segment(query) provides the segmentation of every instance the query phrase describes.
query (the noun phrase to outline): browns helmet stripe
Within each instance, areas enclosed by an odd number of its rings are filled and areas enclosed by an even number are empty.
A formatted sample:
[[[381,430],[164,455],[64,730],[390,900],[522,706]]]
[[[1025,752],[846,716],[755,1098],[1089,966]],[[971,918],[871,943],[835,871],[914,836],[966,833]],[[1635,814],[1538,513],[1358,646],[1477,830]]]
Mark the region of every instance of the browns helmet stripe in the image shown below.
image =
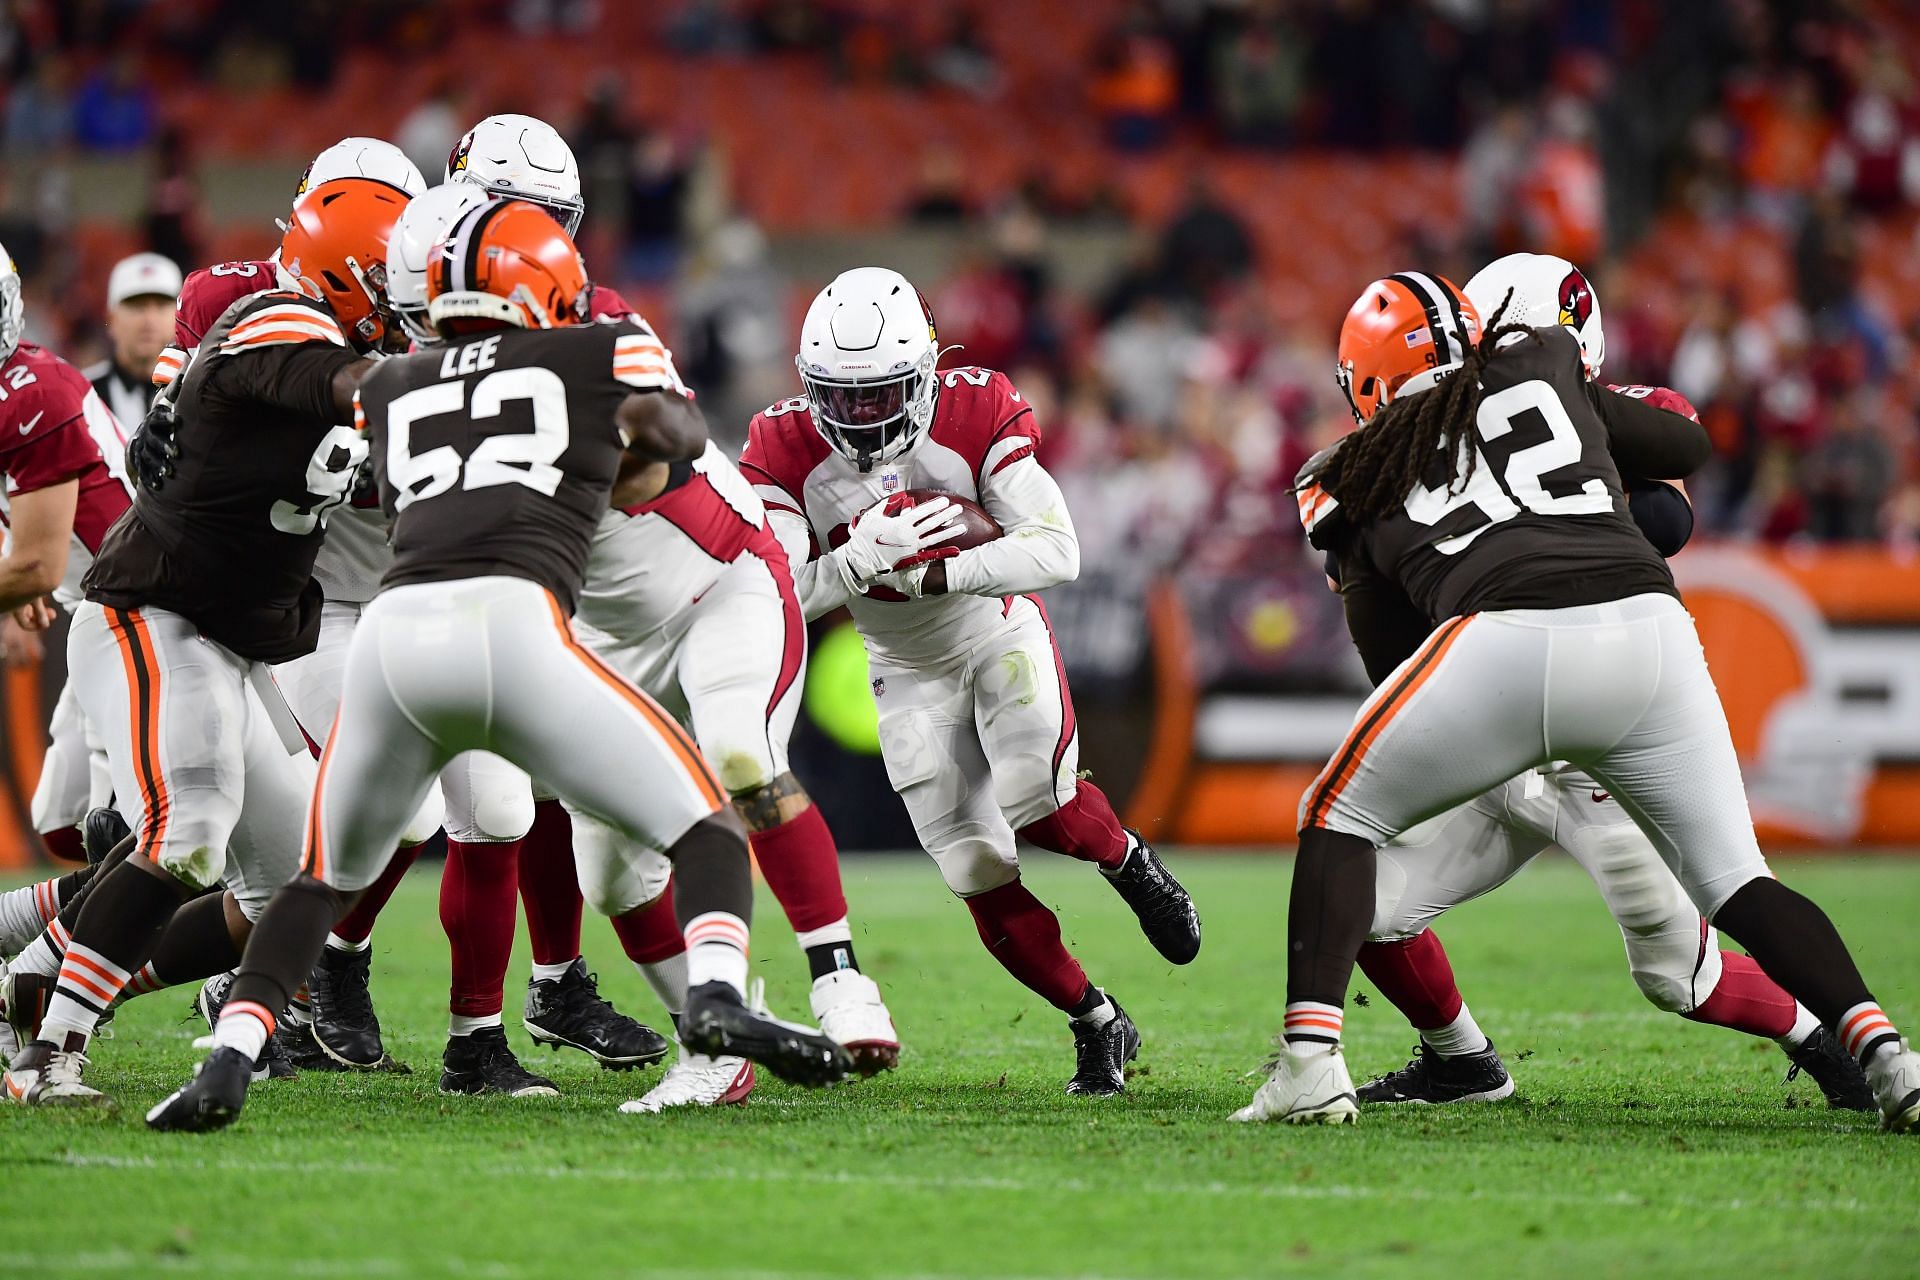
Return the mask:
[[[1390,279],[1408,289],[1423,306],[1436,350],[1436,366],[1447,366],[1464,360],[1468,344],[1465,323],[1452,292],[1424,273],[1408,272],[1394,274]]]

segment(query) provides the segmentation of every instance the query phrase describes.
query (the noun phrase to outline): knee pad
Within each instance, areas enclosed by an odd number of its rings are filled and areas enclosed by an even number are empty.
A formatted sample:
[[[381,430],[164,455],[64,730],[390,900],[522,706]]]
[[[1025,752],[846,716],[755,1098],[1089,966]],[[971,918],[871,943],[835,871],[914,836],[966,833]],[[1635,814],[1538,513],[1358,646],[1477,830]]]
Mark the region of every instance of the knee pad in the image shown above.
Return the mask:
[[[662,853],[630,840],[600,821],[571,812],[576,869],[582,894],[588,906],[601,915],[619,916],[658,898],[666,889],[673,871],[672,862]]]
[[[950,837],[929,843],[928,851],[936,862],[947,885],[956,896],[966,898],[1003,886],[1019,877],[1019,865],[1010,832],[1003,837],[982,827],[953,832]]]
[[[994,803],[1012,827],[1018,829],[1045,818],[1071,799],[1074,793],[1074,779],[1064,765],[1060,771],[1054,771],[1051,756],[1021,753],[995,762],[992,771]]]
[[[449,838],[464,843],[506,843],[524,838],[533,824],[535,803],[532,789],[519,777],[511,785],[491,779],[475,778],[465,806],[447,806],[445,824]]]
[[[1611,913],[1625,934],[1652,937],[1676,928],[1685,921],[1683,932],[1695,930],[1700,916],[1683,889],[1648,840],[1632,824],[1587,830],[1577,837],[1578,853],[1599,887]]]
[[[1677,1014],[1688,1014],[1717,985],[1719,964],[1717,949],[1713,954],[1712,982],[1707,984],[1703,966],[1697,929],[1692,934],[1660,938],[1629,938],[1627,950],[1633,979],[1644,997],[1658,1009]]]

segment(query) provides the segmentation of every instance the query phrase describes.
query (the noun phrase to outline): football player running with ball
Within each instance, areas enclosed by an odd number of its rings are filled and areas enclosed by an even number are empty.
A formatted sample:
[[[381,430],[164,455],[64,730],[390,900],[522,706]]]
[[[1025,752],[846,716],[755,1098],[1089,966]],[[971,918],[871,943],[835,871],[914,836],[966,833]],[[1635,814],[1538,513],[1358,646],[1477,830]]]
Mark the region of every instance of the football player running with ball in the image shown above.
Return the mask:
[[[744,829],[693,742],[666,713],[585,650],[570,626],[593,534],[622,470],[698,457],[707,445],[704,420],[688,398],[629,377],[622,340],[644,334],[636,325],[587,323],[589,280],[573,240],[546,214],[517,202],[491,204],[462,218],[429,270],[429,318],[449,345],[387,362],[369,375],[356,401],[393,529],[394,563],[352,637],[340,710],[318,771],[302,872],[276,894],[250,943],[214,1034],[214,1049],[191,1081],[147,1114],[151,1127],[195,1131],[225,1127],[241,1112],[254,1060],[350,898],[380,875],[400,830],[446,763],[463,750],[493,750],[633,839],[664,850],[676,866],[678,909],[690,948],[682,1040],[698,1052],[747,1056],[797,1084],[833,1084],[851,1068],[846,1053],[824,1035],[751,1013],[744,998],[752,882]]]
[[[742,462],[792,563],[803,609],[809,618],[847,606],[866,642],[887,774],[952,891],[968,904],[985,945],[1012,975],[1070,1017],[1078,1060],[1068,1093],[1111,1096],[1124,1090],[1125,1066],[1139,1051],[1139,1033],[1120,1005],[1094,984],[1062,942],[1058,919],[1021,883],[1016,838],[1095,864],[1136,914],[1149,940],[1166,959],[1185,965],[1200,951],[1201,927],[1191,900],[1139,834],[1123,829],[1102,791],[1079,776],[1076,726],[1062,662],[1037,592],[1077,576],[1078,546],[1060,489],[1034,456],[1041,432],[1030,407],[1002,373],[976,367],[936,372],[939,349],[931,317],[917,289],[897,272],[868,266],[843,273],[814,300],[803,326],[797,363],[806,394],[756,414]],[[1005,536],[955,552],[959,511],[943,498],[907,505],[912,490],[932,490],[981,503]]]
[[[1438,627],[1380,685],[1300,804],[1301,839],[1291,890],[1284,1046],[1240,1120],[1350,1124],[1358,1111],[1341,1044],[1345,992],[1375,909],[1378,849],[1421,822],[1528,770],[1563,760],[1587,772],[1634,818],[1705,919],[1743,945],[1768,974],[1831,1028],[1864,1069],[1889,1130],[1920,1127],[1920,1063],[1868,990],[1839,934],[1817,905],[1772,878],[1754,834],[1731,737],[1696,634],[1664,560],[1628,517],[1619,474],[1671,479],[1699,462],[1699,452],[1676,446],[1672,419],[1604,421],[1588,398],[1580,346],[1565,327],[1529,329],[1496,312],[1485,326],[1458,287],[1435,276],[1408,272],[1368,285],[1341,329],[1339,377],[1362,426],[1304,471],[1298,489],[1311,543],[1338,558],[1350,627],[1361,634],[1369,611],[1415,612]]]

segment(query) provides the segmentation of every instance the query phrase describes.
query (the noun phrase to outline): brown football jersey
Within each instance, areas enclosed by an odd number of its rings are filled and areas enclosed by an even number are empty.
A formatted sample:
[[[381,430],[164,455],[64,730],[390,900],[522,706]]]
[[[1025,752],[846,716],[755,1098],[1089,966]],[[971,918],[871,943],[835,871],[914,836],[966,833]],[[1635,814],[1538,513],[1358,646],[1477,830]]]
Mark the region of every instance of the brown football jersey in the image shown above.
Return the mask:
[[[334,376],[359,359],[327,308],[294,292],[264,292],[237,301],[208,331],[176,397],[179,453],[175,474],[157,494],[143,488],[107,536],[83,586],[88,599],[120,607],[156,606],[185,616],[207,636],[246,658],[278,663],[311,652],[317,639],[321,595],[311,575],[329,512],[347,501],[366,447],[351,425],[338,420],[333,393]]]

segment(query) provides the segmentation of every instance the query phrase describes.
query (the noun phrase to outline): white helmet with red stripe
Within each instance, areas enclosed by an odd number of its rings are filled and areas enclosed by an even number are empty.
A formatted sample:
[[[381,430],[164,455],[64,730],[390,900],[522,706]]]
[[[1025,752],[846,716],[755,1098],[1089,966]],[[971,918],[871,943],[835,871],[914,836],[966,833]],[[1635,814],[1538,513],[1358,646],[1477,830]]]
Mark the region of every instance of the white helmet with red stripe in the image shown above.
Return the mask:
[[[1504,302],[1506,310],[1501,323],[1517,323],[1530,328],[1566,327],[1579,343],[1587,379],[1597,379],[1605,358],[1606,346],[1601,310],[1597,295],[1584,273],[1567,259],[1546,254],[1516,253],[1502,257],[1482,268],[1466,283],[1465,294],[1487,323]]]
[[[937,394],[938,341],[931,313],[919,291],[900,273],[880,267],[860,267],[842,273],[815,298],[804,320],[796,363],[808,398],[815,427],[835,450],[866,472],[877,462],[891,462],[909,451],[932,424]]]
[[[17,268],[4,246],[0,244],[0,362],[10,358],[24,335],[25,320],[21,281]]]

